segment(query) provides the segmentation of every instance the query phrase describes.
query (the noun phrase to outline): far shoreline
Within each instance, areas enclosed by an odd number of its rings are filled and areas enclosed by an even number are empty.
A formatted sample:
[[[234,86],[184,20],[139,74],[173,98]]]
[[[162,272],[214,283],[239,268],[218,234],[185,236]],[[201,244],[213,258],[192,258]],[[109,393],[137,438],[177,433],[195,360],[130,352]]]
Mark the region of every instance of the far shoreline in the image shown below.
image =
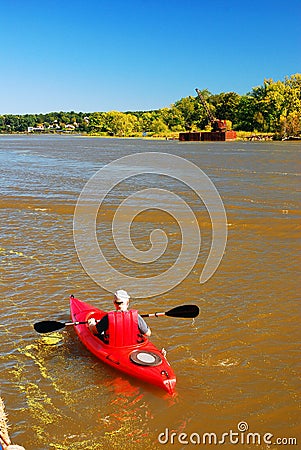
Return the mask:
[[[160,135],[145,136],[141,135],[131,136],[106,135],[70,132],[12,132],[10,133],[0,133],[0,137],[3,136],[43,136],[59,136],[64,137],[69,136],[87,138],[96,138],[111,139],[138,140],[179,141],[179,132],[160,136]],[[280,139],[275,138],[276,133],[268,133],[252,132],[252,133],[237,131],[238,135],[236,139],[227,141],[219,141],[224,143],[239,142],[288,142],[286,141],[295,142],[293,141],[300,142],[301,137],[297,136],[290,136]],[[191,141],[183,142],[180,143],[189,143],[194,142],[201,143],[202,141]],[[220,142],[218,141],[204,141],[205,143],[214,142]]]

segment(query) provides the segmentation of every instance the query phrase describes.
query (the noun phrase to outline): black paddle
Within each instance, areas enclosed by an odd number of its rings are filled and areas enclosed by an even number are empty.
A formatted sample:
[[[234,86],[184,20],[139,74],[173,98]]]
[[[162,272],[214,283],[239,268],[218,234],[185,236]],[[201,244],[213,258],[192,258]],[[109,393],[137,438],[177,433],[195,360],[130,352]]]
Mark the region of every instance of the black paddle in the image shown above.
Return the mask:
[[[199,313],[199,307],[195,305],[183,305],[174,308],[166,312],[159,312],[141,315],[143,317],[157,317],[167,315],[165,316],[180,318],[195,318]],[[56,321],[43,321],[34,324],[34,329],[39,333],[44,333],[53,332],[61,329],[66,326],[75,325],[86,324],[88,321],[80,322],[70,322],[64,323]]]
[[[174,308],[166,312],[159,312],[141,315],[143,317],[154,317],[163,316],[165,315],[170,317],[185,318],[194,318],[199,315],[199,307],[195,305],[183,305]]]

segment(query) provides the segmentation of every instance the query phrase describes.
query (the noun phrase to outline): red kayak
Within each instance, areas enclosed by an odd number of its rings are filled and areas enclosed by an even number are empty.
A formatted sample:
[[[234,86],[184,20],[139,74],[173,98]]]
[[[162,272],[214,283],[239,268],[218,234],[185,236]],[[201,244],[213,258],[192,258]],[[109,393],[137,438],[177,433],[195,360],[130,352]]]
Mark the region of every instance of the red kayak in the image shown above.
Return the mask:
[[[105,343],[96,336],[91,333],[86,323],[74,326],[74,328],[81,342],[98,358],[105,363],[128,375],[132,376],[146,382],[164,389],[170,394],[174,393],[176,382],[176,377],[170,365],[162,352],[157,349],[146,337],[143,337],[143,342],[128,346],[115,347]],[[93,317],[98,321],[107,313],[101,310],[70,296],[70,309],[73,322],[86,322],[89,318]]]

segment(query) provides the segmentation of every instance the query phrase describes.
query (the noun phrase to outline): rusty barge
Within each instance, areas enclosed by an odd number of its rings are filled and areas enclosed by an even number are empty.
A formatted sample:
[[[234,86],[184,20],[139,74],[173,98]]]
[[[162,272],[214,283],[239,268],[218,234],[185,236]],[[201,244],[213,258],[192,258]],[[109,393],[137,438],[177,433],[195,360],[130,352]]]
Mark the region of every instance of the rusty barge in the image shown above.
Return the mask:
[[[200,90],[196,88],[195,89],[202,104],[206,112],[209,121],[211,125],[211,131],[199,132],[179,132],[179,140],[182,141],[232,141],[236,139],[236,132],[232,130],[227,130],[227,125],[226,120],[219,119],[215,118],[210,109]]]
[[[183,132],[179,133],[179,141],[232,141],[236,140],[236,132],[232,130],[228,130],[230,131],[202,132]]]

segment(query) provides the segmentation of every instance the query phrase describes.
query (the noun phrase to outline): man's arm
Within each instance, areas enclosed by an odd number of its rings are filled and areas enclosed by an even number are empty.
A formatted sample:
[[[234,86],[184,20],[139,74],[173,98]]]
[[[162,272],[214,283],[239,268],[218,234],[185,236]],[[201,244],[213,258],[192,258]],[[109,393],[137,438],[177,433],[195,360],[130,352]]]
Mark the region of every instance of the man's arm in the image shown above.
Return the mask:
[[[148,337],[151,336],[151,331],[150,329],[144,320],[139,314],[138,317],[138,327],[141,333],[142,334],[148,336]]]
[[[95,335],[99,335],[103,332],[105,332],[108,328],[108,316],[106,315],[98,322],[96,322],[95,318],[92,318],[88,320],[88,322],[89,330]]]

